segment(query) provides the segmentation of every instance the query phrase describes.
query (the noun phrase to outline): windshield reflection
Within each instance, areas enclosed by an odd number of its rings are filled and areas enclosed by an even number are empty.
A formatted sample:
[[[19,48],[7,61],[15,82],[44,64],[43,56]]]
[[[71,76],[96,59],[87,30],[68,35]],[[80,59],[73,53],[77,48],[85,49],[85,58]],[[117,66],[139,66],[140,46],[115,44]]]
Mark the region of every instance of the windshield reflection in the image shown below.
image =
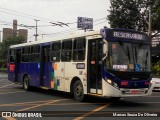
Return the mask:
[[[128,43],[116,42],[109,42],[109,57],[107,59],[106,64],[108,69],[113,69],[123,71],[150,71],[150,47],[149,45],[137,44]]]

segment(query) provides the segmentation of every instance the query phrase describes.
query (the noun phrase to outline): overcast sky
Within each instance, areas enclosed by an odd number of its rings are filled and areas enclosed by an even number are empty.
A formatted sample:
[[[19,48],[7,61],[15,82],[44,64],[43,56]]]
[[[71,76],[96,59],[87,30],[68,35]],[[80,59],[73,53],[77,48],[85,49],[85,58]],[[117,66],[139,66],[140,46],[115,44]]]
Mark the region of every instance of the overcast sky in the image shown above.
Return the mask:
[[[38,39],[42,39],[42,33],[46,35],[43,35],[43,39],[50,39],[55,36],[64,33],[77,32],[77,17],[82,16],[80,17],[84,17],[93,18],[94,24],[93,29],[96,30],[100,29],[104,26],[110,27],[105,17],[107,17],[110,4],[110,0],[0,0],[0,31],[2,31],[4,27],[5,28],[12,28],[12,23],[14,19],[18,21],[18,25],[22,24],[24,25],[31,26],[35,26],[36,23],[34,19],[41,20],[39,21],[38,22],[38,32],[39,36]],[[28,37],[29,41],[34,40],[35,28],[29,29],[25,27],[20,27],[19,25],[18,29],[28,29],[29,35],[28,33]],[[69,24],[69,27],[66,26],[62,27],[58,26],[50,26],[52,22],[57,23],[57,21],[65,23],[72,23],[74,24]]]

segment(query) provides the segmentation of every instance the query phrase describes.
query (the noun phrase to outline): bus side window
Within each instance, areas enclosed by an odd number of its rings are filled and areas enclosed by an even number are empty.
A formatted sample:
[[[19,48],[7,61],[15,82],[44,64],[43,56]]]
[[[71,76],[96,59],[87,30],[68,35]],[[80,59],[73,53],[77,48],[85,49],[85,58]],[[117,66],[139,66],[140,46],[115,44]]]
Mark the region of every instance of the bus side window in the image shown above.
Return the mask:
[[[80,61],[85,60],[85,45],[86,47],[85,38],[83,37],[79,38],[75,38],[74,42],[73,53],[73,61]]]
[[[29,62],[30,60],[30,46],[27,46],[23,48],[22,53],[22,62]]]
[[[68,41],[63,41],[62,43],[62,47],[61,60],[64,61],[71,61],[72,49],[72,40],[66,40]]]
[[[10,62],[15,62],[15,50],[14,49],[10,49],[10,56],[9,54],[10,58]]]
[[[38,45],[33,45],[35,46],[31,46],[31,57],[30,57],[32,62],[35,62],[40,60],[40,46]]]
[[[52,45],[51,57],[51,61],[60,61],[60,54],[61,46],[61,42],[60,41],[58,42],[53,42]]]

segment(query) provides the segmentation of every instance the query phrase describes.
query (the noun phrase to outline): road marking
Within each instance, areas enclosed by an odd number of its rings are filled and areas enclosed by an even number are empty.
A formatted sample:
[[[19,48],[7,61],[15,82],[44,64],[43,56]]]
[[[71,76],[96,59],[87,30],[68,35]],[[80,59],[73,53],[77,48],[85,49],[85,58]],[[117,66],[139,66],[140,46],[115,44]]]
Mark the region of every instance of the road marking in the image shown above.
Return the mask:
[[[10,117],[4,117],[5,119],[10,120],[17,120],[17,119]]]
[[[12,84],[5,85],[0,87],[1,88],[2,88],[13,85],[15,83],[10,83]]]
[[[33,106],[22,109],[15,111],[18,112],[25,111],[31,109],[39,107],[53,103],[58,102],[64,100],[69,100],[67,99],[62,99],[58,100],[51,100],[53,101],[48,100],[51,101],[46,103]],[[11,117],[4,117],[5,119],[10,120],[17,120],[15,118]]]
[[[93,114],[109,106],[110,105],[112,104],[110,103],[108,103],[104,105],[93,110],[85,114],[81,115],[81,116],[74,119],[72,120],[80,120]]]
[[[27,92],[25,91],[13,91],[15,92],[10,92],[0,93],[0,95],[7,94],[15,93],[22,92]]]
[[[39,105],[40,103],[35,102],[33,103],[17,103],[5,104],[1,104],[0,106],[28,106],[33,105],[31,106],[35,105]],[[86,105],[87,104],[87,105],[91,104],[95,104],[93,105],[98,104],[103,104],[105,103],[66,103],[60,104],[62,103],[58,104],[53,104],[55,103],[51,104],[46,104],[50,106],[50,105],[55,106],[62,106],[66,105],[64,106],[71,105]],[[52,101],[53,101],[53,100],[52,99]]]
[[[7,79],[5,79],[0,79],[0,81],[3,81]]]
[[[17,111],[17,112],[21,111],[25,111],[31,109],[39,107],[53,103],[58,102],[64,100],[68,100],[66,99],[62,99],[60,100],[54,100],[46,103],[33,106],[26,108],[18,110]]]
[[[5,106],[16,105],[20,105],[31,104],[32,106],[32,103],[39,103],[39,104],[43,102],[46,102],[53,101],[53,98],[52,100],[48,100],[40,101],[28,102],[24,102],[16,103],[4,104],[0,104],[0,106]],[[65,100],[67,100],[66,98]]]

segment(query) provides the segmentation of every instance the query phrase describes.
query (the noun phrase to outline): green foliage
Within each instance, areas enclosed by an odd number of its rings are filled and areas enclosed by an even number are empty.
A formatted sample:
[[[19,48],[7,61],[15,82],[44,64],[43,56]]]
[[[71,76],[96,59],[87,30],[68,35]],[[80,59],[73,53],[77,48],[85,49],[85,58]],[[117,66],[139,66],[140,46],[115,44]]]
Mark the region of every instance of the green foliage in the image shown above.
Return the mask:
[[[141,31],[148,32],[149,9],[149,5],[153,6],[152,7],[151,11],[152,15],[151,14],[152,24],[152,31],[156,34],[160,32],[160,0],[150,0],[151,1],[149,4],[148,0],[110,0],[111,6],[110,5],[110,10],[108,10],[110,14],[108,15],[108,19],[111,26],[111,27],[116,28],[126,28],[133,29]]]
[[[8,49],[10,45],[13,45],[23,43],[25,39],[21,36],[17,36],[13,37],[9,37],[6,39],[2,41],[4,42],[0,43],[0,59],[3,60],[7,60]]]
[[[140,13],[139,4],[133,0],[110,0],[111,2],[111,6],[109,11],[110,13],[110,15],[108,15],[109,22],[111,26],[111,27],[116,28],[123,28],[136,29],[140,29],[136,27],[138,26],[136,25],[138,25],[140,21],[139,22],[140,18]]]
[[[0,68],[6,68],[7,66],[7,61],[5,60],[0,60]]]
[[[156,62],[153,66],[152,69],[156,77],[160,77],[160,61]]]

